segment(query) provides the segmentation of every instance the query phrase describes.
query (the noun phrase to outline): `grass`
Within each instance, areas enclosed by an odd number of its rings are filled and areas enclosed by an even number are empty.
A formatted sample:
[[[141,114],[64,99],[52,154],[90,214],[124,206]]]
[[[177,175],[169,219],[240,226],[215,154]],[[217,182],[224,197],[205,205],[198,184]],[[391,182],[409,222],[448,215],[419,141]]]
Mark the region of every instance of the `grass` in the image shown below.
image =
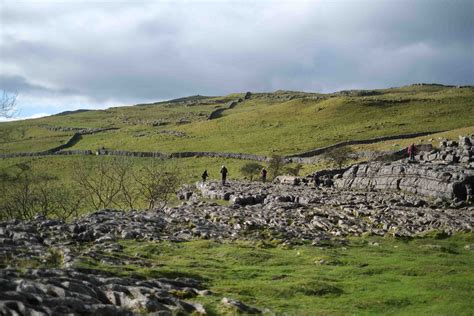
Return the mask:
[[[74,170],[79,165],[89,165],[103,159],[110,160],[117,157],[105,156],[42,156],[38,157],[25,157],[4,159],[0,159],[0,173],[4,172],[13,174],[19,171],[18,167],[27,163],[36,174],[45,174],[54,179],[53,181],[63,186],[70,188],[79,188],[74,178]],[[175,167],[180,173],[180,178],[182,183],[194,183],[201,180],[201,174],[207,168],[210,179],[220,179],[220,172],[221,165],[225,165],[229,171],[228,179],[244,179],[245,177],[240,170],[244,164],[250,162],[244,160],[213,158],[184,158],[180,159],[165,160],[164,163]],[[137,170],[151,164],[154,158],[138,158],[124,157],[124,159],[131,161],[133,169]],[[85,214],[95,210],[84,204],[80,213]],[[172,203],[177,203],[174,194]],[[139,207],[144,208],[148,205],[144,204]],[[289,168],[295,164],[290,164]]]
[[[22,121],[24,122],[5,123],[0,124],[0,153],[31,152],[41,151],[53,148],[66,142],[73,134],[72,132],[54,132],[38,126],[31,126],[29,121]]]
[[[211,315],[223,313],[219,303],[222,297],[231,297],[262,308],[267,308],[278,314],[292,315],[337,314],[385,314],[389,315],[440,314],[469,315],[474,307],[474,277],[472,273],[473,252],[463,247],[474,242],[472,233],[443,239],[427,238],[404,241],[371,237],[350,240],[349,245],[320,247],[308,246],[260,248],[255,243],[243,242],[228,243],[204,240],[182,243],[162,242],[158,243],[127,241],[120,242],[125,246],[122,256],[137,257],[147,261],[147,267],[137,265],[119,266],[107,266],[94,261],[85,261],[82,265],[89,268],[101,269],[121,275],[138,274],[147,277],[192,277],[202,280],[214,295],[193,299],[205,304]]]
[[[395,314],[399,315],[438,314],[470,315],[474,309],[473,251],[463,247],[474,242],[473,234],[459,235],[441,240],[434,235],[409,241],[370,237],[354,239],[345,246],[328,245],[323,247],[308,246],[285,247],[263,241],[234,243],[203,240],[184,243],[159,243],[124,241],[125,254],[114,254],[146,260],[146,265],[110,266],[85,258],[82,266],[114,272],[118,275],[140,274],[147,277],[191,277],[200,279],[216,294],[195,299],[205,304],[210,315],[224,313],[219,302],[223,296],[239,299],[256,306],[268,308],[278,314],[296,315],[333,314]],[[355,150],[389,150],[405,148],[410,142],[439,143],[438,137],[454,138],[474,132],[474,88],[459,89],[434,85],[380,89],[374,96],[343,96],[337,93],[328,95],[281,91],[270,94],[261,93],[225,112],[221,118],[209,122],[206,118],[213,110],[243,95],[237,94],[222,97],[190,98],[182,102],[168,102],[87,112],[0,124],[0,153],[46,150],[65,142],[73,132],[52,132],[44,126],[55,126],[89,128],[96,127],[115,127],[120,129],[85,136],[72,149],[96,149],[104,145],[108,149],[169,152],[186,151],[216,151],[264,154],[292,154],[350,139],[359,139],[424,131],[448,131],[419,138],[381,142],[376,144],[355,146]],[[71,173],[77,162],[89,163],[110,157],[49,156],[17,158],[0,160],[0,171],[7,171],[22,163],[27,163],[36,171],[50,174],[66,186],[75,186]],[[233,179],[244,178],[239,169],[248,161],[213,158],[186,158],[165,162],[178,165],[183,174],[183,182],[190,183],[198,181],[203,170],[208,169],[211,178],[218,178],[220,166],[225,163]],[[59,266],[62,260],[61,253],[50,252],[46,265]],[[301,175],[327,166],[327,162],[312,165],[304,165]],[[150,163],[151,158],[126,158],[132,160],[135,169]],[[183,132],[183,137],[163,133],[169,130]]]
[[[120,129],[86,136],[72,149],[96,149],[102,146],[111,149],[125,150],[173,152],[180,151],[210,151],[239,152],[269,155],[274,154],[292,154],[350,139],[363,139],[388,135],[427,131],[450,130],[471,127],[474,114],[474,88],[461,89],[437,86],[409,86],[400,88],[379,90],[376,96],[349,96],[312,94],[295,92],[279,92],[271,94],[256,94],[250,99],[223,113],[221,118],[210,121],[206,119],[210,112],[216,108],[225,106],[227,102],[242,95],[233,95],[176,103],[166,103],[116,108],[100,111],[91,111],[67,115],[55,116],[33,120],[0,124],[0,133],[5,141],[0,148],[1,152],[24,151],[30,149],[29,143],[41,144],[40,149],[60,141],[60,132],[50,132],[43,126],[98,127],[115,127]],[[185,133],[181,136],[165,134],[170,130]],[[165,125],[152,126],[159,120]],[[179,123],[183,119],[188,120],[186,124]],[[28,143],[28,134],[34,141]],[[49,138],[52,143],[44,143]],[[24,135],[18,134],[21,129]]]
[[[458,140],[458,136],[464,136],[474,134],[474,126],[470,126],[462,128],[450,130],[445,132],[437,133],[432,134],[421,137],[410,138],[408,139],[393,140],[375,143],[374,144],[358,145],[350,146],[356,151],[387,151],[398,150],[406,148],[412,143],[419,144],[431,144],[435,147],[439,147],[440,139],[447,139]]]

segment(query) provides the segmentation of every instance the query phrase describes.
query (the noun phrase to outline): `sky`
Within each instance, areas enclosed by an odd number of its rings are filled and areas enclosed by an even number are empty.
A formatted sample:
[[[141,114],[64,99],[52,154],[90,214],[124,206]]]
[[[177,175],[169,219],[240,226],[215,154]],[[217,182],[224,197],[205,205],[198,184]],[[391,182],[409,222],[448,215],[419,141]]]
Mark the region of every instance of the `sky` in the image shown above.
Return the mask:
[[[35,117],[82,108],[96,109],[164,100],[192,95],[223,95],[235,92],[289,90],[317,92],[331,92],[348,89],[365,89],[384,88],[421,82],[460,85],[474,85],[474,0],[354,0],[274,1],[258,0],[210,1],[84,0],[42,1],[0,0],[0,90],[18,94],[17,105],[20,118]]]

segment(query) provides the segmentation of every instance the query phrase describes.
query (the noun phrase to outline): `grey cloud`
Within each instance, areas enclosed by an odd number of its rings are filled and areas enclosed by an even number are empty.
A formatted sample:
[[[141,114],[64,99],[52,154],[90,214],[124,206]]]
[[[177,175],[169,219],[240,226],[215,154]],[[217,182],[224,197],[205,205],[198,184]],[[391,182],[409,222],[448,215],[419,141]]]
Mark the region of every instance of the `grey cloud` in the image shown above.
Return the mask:
[[[31,93],[50,87],[67,95],[67,88],[96,102],[111,100],[131,103],[146,100],[173,98],[197,93],[214,95],[249,90],[255,91],[288,89],[325,92],[348,88],[364,88],[394,86],[424,81],[452,84],[472,84],[474,80],[474,51],[473,2],[461,0],[449,1],[436,0],[362,1],[258,1],[186,2],[144,1],[137,4],[114,2],[49,2],[43,6],[38,3],[17,3],[10,0],[1,9],[3,31],[0,35],[0,74],[17,80],[16,84]]]
[[[21,76],[12,75],[14,76],[0,74],[0,90],[3,90],[9,92],[24,94],[56,94],[71,95],[78,94],[78,91],[73,90],[68,88],[62,89],[58,89],[50,88],[40,85],[35,84],[27,81],[27,79]]]

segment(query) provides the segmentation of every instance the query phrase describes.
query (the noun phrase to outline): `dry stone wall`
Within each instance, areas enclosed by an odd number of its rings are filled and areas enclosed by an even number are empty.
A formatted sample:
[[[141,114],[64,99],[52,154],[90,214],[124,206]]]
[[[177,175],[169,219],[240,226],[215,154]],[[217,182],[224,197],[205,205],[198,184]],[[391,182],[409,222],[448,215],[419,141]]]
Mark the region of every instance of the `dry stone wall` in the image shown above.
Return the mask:
[[[71,147],[78,142],[81,138],[81,133],[74,133],[74,135],[65,143],[56,147],[44,151],[38,152],[28,152],[18,153],[4,154],[0,154],[0,158],[8,158],[21,157],[42,156],[54,154],[59,151],[63,149]]]
[[[87,134],[93,134],[111,130],[117,130],[120,128],[113,128],[115,127],[107,128],[91,128],[71,127],[65,127],[49,126],[45,126],[46,129],[53,131],[68,132],[73,131],[84,135]]]
[[[211,112],[209,116],[208,115],[208,120],[212,120],[221,117],[221,114],[226,110],[235,108],[237,105],[245,100],[249,99],[251,97],[251,93],[249,92],[247,92],[244,97],[244,99],[240,98],[236,99],[238,100],[231,101],[224,107],[220,107]]]
[[[376,143],[383,141],[399,139],[406,139],[418,137],[436,133],[440,133],[442,131],[434,131],[430,132],[424,132],[405,134],[394,135],[362,140],[353,140],[341,142],[330,146],[319,148],[309,151],[294,155],[288,156],[288,158],[299,158],[310,157],[322,154],[332,149],[338,148],[351,145],[368,144]]]

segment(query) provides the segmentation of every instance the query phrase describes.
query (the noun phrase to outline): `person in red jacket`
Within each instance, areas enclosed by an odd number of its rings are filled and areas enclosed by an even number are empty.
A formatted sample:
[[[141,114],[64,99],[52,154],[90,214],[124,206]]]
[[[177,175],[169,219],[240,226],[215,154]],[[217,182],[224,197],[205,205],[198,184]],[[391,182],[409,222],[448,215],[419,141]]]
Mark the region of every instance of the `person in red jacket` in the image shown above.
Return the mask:
[[[407,151],[410,161],[415,161],[415,158],[416,148],[414,143],[412,143],[409,147],[408,145]]]

